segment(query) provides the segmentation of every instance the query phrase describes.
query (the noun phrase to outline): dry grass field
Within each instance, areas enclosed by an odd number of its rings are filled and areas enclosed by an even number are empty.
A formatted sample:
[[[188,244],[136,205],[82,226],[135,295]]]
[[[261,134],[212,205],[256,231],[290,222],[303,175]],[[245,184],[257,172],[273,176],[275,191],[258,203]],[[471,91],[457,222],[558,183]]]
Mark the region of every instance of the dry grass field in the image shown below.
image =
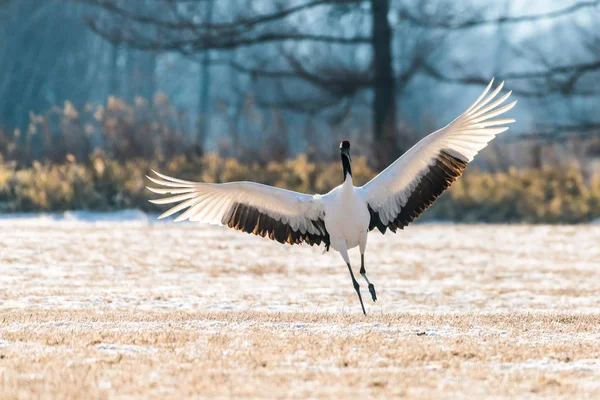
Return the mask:
[[[368,316],[362,315],[345,266],[337,253],[321,254],[322,248],[286,246],[218,227],[203,227],[191,224],[151,223],[141,216],[120,222],[118,216],[97,222],[48,217],[0,219],[0,398],[372,398],[591,398],[600,396],[600,226],[551,226],[415,225],[396,235],[371,235],[367,256],[367,271],[378,292],[378,303],[366,302]],[[350,254],[358,264],[358,253]]]

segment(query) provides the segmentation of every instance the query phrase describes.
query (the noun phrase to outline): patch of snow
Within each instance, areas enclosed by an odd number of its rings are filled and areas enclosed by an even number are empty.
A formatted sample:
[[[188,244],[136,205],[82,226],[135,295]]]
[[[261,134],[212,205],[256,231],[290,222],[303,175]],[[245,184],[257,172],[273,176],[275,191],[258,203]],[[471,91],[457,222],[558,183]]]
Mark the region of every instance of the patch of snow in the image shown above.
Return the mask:
[[[118,222],[128,222],[149,223],[155,221],[157,214],[149,214],[137,209],[127,209],[123,210],[110,212],[96,212],[81,210],[68,211],[61,213],[14,213],[0,214],[0,223],[18,222],[30,225],[35,225],[46,226],[50,224],[63,223],[95,223]]]
[[[0,309],[79,309],[192,311],[237,310],[280,312],[324,312],[361,314],[360,307],[341,257],[333,250],[321,256],[322,247],[282,245],[262,238],[221,227],[192,224],[154,223],[154,217],[134,209],[116,213],[69,212],[64,214],[0,215]],[[600,271],[597,266],[600,255],[600,226],[462,225],[429,225],[418,225],[394,235],[373,235],[369,237],[366,260],[369,279],[375,284],[380,299],[375,303],[364,297],[367,314],[398,312],[411,314],[506,313],[538,311],[592,313],[600,311]],[[338,328],[350,332],[363,332],[367,329],[398,329],[372,324]],[[457,333],[450,327],[437,327],[431,334],[446,337]],[[412,335],[433,327],[415,325],[412,330],[406,328],[399,334]],[[360,265],[358,250],[350,251],[354,269]],[[498,331],[482,333],[503,337],[513,335]]]
[[[114,354],[137,354],[142,353],[146,354],[151,353],[155,353],[156,349],[152,347],[148,346],[127,345],[117,344],[104,343],[100,343],[95,346],[98,350]]]
[[[119,211],[102,213],[98,212],[78,211],[68,211],[63,214],[62,218],[67,221],[101,222],[130,221],[149,221],[149,215],[139,209],[128,209]]]
[[[517,370],[529,370],[533,369],[540,370],[548,370],[553,372],[574,371],[578,371],[600,373],[600,359],[586,359],[570,361],[563,361],[545,358],[543,359],[531,359],[523,362],[511,363],[502,363],[497,366],[502,370],[508,370],[512,371]]]

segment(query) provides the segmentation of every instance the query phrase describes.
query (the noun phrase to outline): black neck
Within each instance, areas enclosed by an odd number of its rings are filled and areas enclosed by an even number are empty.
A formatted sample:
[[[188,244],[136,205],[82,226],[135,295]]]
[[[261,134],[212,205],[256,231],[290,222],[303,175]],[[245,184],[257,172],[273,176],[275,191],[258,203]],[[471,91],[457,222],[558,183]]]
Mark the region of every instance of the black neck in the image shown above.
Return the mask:
[[[348,175],[352,176],[351,168],[351,164],[349,158],[349,157],[344,154],[341,154],[342,163],[343,167],[344,181],[346,180],[347,176]]]

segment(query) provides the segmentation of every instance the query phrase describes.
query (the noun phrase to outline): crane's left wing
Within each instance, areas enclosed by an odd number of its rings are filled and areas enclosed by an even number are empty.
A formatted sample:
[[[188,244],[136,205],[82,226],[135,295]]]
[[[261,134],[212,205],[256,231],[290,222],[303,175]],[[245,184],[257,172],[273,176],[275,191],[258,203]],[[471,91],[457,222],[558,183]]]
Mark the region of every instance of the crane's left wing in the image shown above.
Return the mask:
[[[515,121],[511,119],[494,118],[512,109],[516,101],[506,105],[501,105],[510,97],[511,91],[496,99],[503,86],[503,82],[488,95],[493,83],[493,79],[485,90],[467,110],[447,126],[429,135],[423,139],[377,176],[361,188],[361,192],[368,205],[371,216],[369,229],[378,228],[383,234],[388,228],[394,232],[398,228],[402,229],[416,218],[430,206],[444,190],[448,188],[462,173],[470,161],[498,134],[508,129],[505,125]]]
[[[156,176],[147,178],[160,187],[147,187],[153,193],[172,196],[150,201],[156,204],[177,204],[158,217],[164,218],[181,211],[187,210],[176,218],[175,222],[187,220],[211,224],[223,225],[234,229],[272,239],[281,243],[298,244],[305,242],[311,245],[324,243],[329,248],[330,239],[324,223],[324,209],[319,195],[309,195],[252,182],[234,182],[219,184],[194,182],[177,179],[153,171]]]

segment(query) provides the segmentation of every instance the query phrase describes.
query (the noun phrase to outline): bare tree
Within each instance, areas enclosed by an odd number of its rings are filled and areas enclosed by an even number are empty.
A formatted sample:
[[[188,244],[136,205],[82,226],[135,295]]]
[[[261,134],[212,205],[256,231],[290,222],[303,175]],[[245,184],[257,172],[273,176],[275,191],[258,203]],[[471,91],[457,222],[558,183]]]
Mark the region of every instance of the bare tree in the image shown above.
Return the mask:
[[[568,109],[571,103],[573,111],[566,121],[556,119],[563,113],[558,113],[556,107],[547,107],[550,121],[538,126],[535,132],[527,132],[527,138],[538,137],[560,140],[566,135],[594,136],[599,134],[600,124],[596,110],[600,100],[600,36],[592,26],[583,27],[574,21],[574,16],[585,11],[596,12],[600,18],[600,0],[579,1],[566,7],[543,13],[516,16],[502,15],[502,16],[461,20],[442,20],[438,18],[423,19],[404,9],[399,17],[412,24],[446,32],[452,34],[464,35],[480,27],[495,25],[499,27],[503,26],[544,21],[555,21],[556,26],[551,33],[551,41],[548,40],[548,33],[544,31],[544,37],[535,37],[528,42],[506,43],[508,58],[521,60],[538,67],[519,67],[513,71],[499,70],[496,77],[501,80],[510,80],[515,93],[522,97],[543,100],[547,103],[554,98],[560,109]],[[455,61],[451,62],[453,70],[449,71],[446,67],[429,63],[423,68],[431,77],[443,82],[476,85],[488,84],[489,78],[470,68],[471,60]],[[552,43],[549,48],[544,48],[544,43]]]
[[[393,34],[389,19],[391,0],[313,0],[291,1],[277,0],[263,1],[245,0],[220,2],[214,8],[206,6],[207,2],[193,2],[178,0],[155,0],[155,14],[137,9],[117,0],[79,0],[107,9],[115,18],[88,19],[91,29],[110,41],[120,40],[131,47],[156,51],[177,51],[191,58],[204,54],[198,59],[205,65],[208,61],[205,55],[212,50],[217,54],[209,61],[213,64],[224,64],[255,79],[270,80],[268,93],[259,100],[260,104],[301,112],[347,111],[357,95],[367,90],[373,93],[371,104],[375,163],[377,167],[385,167],[410,145],[409,141],[400,137],[397,132],[397,92],[417,74],[427,55],[429,46],[416,47],[410,56],[407,69],[395,72],[392,42]],[[353,63],[344,62],[350,49],[367,49],[371,59]],[[222,51],[239,50],[236,58],[221,56]],[[349,27],[339,21],[355,18],[357,23]],[[149,25],[159,32],[155,37],[147,34]],[[321,16],[320,23],[312,23],[316,15]],[[243,54],[253,54],[242,62]]]

